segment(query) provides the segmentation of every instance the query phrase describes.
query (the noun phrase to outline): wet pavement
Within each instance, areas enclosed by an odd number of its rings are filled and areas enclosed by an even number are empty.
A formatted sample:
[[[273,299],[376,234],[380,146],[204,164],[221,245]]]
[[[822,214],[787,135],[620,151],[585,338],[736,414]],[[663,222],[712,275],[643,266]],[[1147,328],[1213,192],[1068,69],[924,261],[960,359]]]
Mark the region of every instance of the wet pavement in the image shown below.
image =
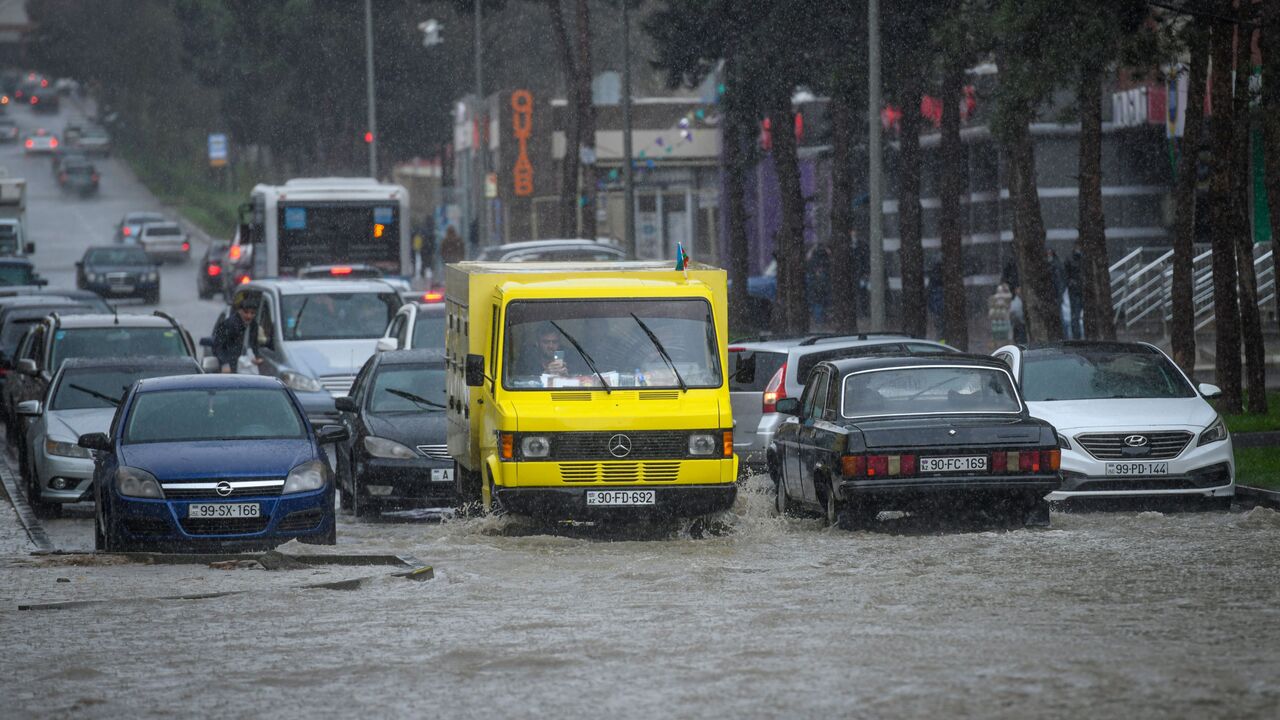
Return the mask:
[[[579,528],[548,535],[510,519],[355,521],[343,515],[337,551],[411,554],[436,567],[436,579],[421,583],[386,577],[349,592],[297,589],[299,575],[244,569],[66,566],[66,559],[0,561],[0,610],[11,670],[0,677],[0,692],[22,715],[108,717],[173,714],[255,716],[267,706],[283,716],[334,715],[355,707],[379,716],[439,714],[450,717],[642,716],[853,717],[987,716],[1274,717],[1280,695],[1280,514],[1274,511],[1054,513],[1052,529],[1006,531],[902,525],[875,532],[833,532],[814,520],[776,518],[768,484],[754,478],[718,534],[694,539],[683,526],[659,533],[608,533]],[[62,547],[84,547],[92,531],[87,517],[48,522],[49,535]],[[59,611],[16,611],[18,601],[113,597],[120,602]],[[194,601],[145,600],[192,588],[250,590],[241,595]]]

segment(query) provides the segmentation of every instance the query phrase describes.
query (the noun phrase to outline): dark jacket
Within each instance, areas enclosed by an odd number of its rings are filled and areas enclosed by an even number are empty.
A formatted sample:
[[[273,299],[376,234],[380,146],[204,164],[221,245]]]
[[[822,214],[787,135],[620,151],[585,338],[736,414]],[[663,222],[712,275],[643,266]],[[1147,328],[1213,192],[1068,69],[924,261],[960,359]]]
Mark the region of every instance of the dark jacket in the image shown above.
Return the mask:
[[[240,317],[238,312],[232,310],[229,315],[219,321],[213,331],[213,353],[221,365],[229,366],[234,370],[243,351],[245,331],[250,329]],[[251,346],[256,345],[255,338],[251,335]]]

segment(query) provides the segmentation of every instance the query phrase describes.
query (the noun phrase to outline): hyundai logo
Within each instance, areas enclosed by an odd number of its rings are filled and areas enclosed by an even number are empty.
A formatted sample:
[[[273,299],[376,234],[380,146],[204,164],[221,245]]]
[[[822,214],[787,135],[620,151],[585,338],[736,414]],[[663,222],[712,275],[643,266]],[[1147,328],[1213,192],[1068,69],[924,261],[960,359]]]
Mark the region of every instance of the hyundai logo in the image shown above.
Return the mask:
[[[631,441],[629,437],[623,434],[616,434],[609,439],[608,444],[608,450],[611,455],[617,458],[627,457],[631,450]]]
[[[217,494],[222,497],[226,497],[232,494],[233,488],[229,482],[225,481],[220,481],[215,487]]]
[[[1141,435],[1131,435],[1124,438],[1124,443],[1129,447],[1137,448],[1146,446],[1148,443],[1148,437]]]

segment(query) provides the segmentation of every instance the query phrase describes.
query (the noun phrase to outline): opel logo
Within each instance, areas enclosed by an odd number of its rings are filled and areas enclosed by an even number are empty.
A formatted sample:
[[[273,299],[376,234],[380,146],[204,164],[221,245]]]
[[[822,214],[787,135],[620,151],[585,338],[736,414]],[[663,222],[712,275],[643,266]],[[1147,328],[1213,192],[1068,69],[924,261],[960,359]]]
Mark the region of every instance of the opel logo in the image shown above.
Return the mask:
[[[621,434],[616,434],[609,439],[608,444],[608,450],[611,455],[617,458],[627,457],[631,450],[631,440],[627,435]]]
[[[1141,435],[1131,435],[1124,438],[1125,445],[1136,448],[1146,446],[1148,442],[1148,437]]]
[[[217,494],[222,497],[226,497],[232,494],[233,488],[229,482],[224,481],[220,481],[215,487]]]

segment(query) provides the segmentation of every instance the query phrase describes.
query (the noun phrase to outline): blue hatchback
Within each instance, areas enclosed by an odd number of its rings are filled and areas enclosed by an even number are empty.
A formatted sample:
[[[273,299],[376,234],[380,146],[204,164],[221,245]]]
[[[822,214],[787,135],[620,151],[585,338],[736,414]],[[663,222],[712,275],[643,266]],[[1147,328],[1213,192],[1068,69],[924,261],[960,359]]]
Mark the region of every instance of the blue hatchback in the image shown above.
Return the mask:
[[[333,478],[321,445],[346,439],[346,428],[333,426],[314,432],[296,396],[276,378],[212,373],[138,380],[122,399],[109,432],[80,436],[79,445],[95,451],[95,548],[108,551],[271,546],[294,538],[317,544],[334,544],[336,537]]]

